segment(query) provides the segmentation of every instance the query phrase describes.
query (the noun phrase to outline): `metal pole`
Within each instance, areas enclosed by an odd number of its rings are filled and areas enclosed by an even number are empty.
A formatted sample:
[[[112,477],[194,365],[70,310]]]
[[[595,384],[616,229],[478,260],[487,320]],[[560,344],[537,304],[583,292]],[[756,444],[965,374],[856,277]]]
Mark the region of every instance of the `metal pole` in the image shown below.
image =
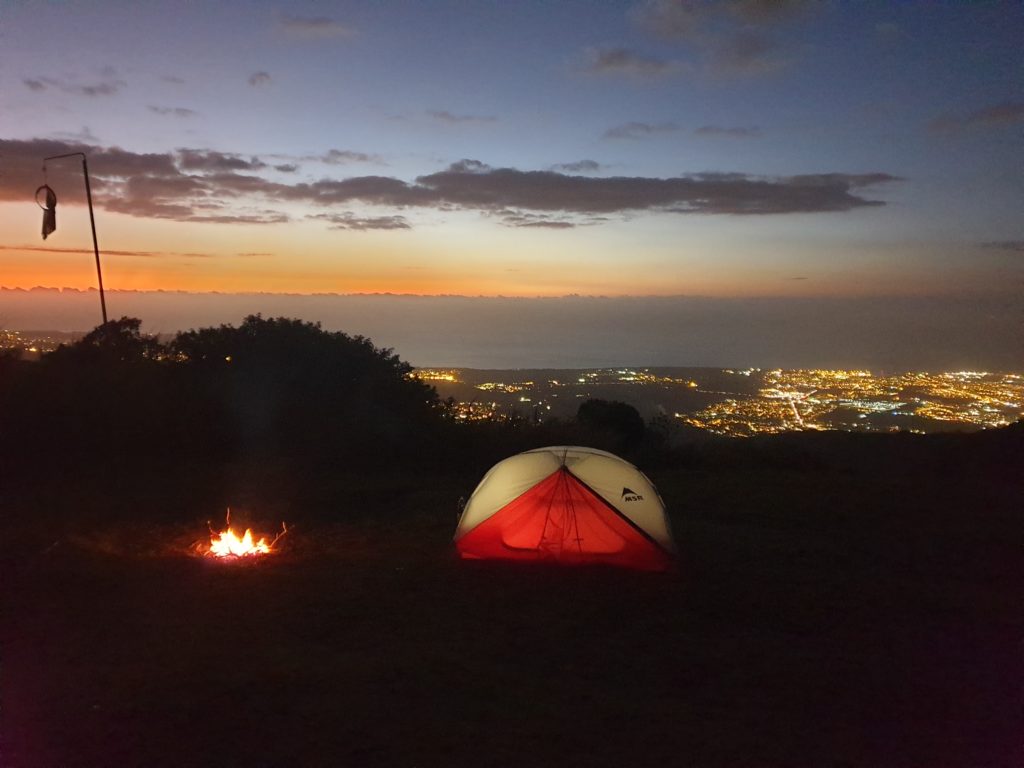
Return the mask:
[[[90,180],[87,165],[86,157],[83,152],[82,160],[89,211],[90,220],[98,280],[102,314],[104,325],[108,322],[100,260],[91,192]]]
[[[92,235],[100,296],[102,316],[104,325],[108,322],[105,301],[105,297],[96,230],[90,182],[86,156],[82,151],[43,158],[43,162],[81,155],[86,189]]]

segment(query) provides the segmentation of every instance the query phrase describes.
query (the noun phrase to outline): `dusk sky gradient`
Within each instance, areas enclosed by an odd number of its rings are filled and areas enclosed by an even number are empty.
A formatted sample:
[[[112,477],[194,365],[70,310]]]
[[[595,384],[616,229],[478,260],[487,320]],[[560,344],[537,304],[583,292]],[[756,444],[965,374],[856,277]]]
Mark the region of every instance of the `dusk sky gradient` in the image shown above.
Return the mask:
[[[32,193],[43,181],[41,157],[73,150],[89,154],[107,289],[239,293],[398,293],[495,297],[624,296],[790,299],[813,303],[910,299],[936,308],[946,299],[971,322],[988,313],[1001,360],[1019,353],[1024,298],[1024,3],[647,2],[472,3],[3,3],[0,19],[0,286],[90,288],[96,282],[80,167],[72,160],[49,164],[46,178],[59,195],[58,231],[43,243]],[[0,293],[0,324],[45,327],[44,316],[5,306]],[[687,364],[684,355],[649,362]]]

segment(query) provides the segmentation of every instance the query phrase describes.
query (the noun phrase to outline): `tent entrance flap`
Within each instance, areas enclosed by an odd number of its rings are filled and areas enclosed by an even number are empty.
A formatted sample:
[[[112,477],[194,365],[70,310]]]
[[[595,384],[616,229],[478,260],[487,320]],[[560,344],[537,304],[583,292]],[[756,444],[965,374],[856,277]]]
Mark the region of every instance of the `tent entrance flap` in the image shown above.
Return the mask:
[[[609,520],[615,514],[578,481],[569,471],[563,467],[498,512],[504,519],[500,529],[502,545],[515,550],[533,550],[543,555],[558,558],[564,553],[591,554],[609,554],[624,550],[626,543],[614,520]]]

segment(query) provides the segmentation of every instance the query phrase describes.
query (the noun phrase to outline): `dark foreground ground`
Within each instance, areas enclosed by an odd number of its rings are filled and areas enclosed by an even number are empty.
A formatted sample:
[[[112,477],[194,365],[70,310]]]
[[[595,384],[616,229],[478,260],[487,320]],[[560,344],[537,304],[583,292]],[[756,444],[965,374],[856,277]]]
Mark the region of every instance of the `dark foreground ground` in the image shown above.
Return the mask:
[[[466,475],[336,477],[313,493],[316,478],[267,467],[208,475],[191,468],[153,468],[149,476],[63,472],[48,480],[5,477],[0,690],[0,764],[7,766],[889,766],[1018,768],[1024,764],[1024,623],[1022,619],[1022,478],[1019,463],[963,462],[959,453],[905,462],[899,446],[881,458],[871,449],[852,462],[697,461],[652,473],[671,511],[682,565],[677,576],[457,562],[450,547],[457,498],[477,482]],[[285,516],[294,526],[279,554],[257,563],[216,563],[189,553],[229,488],[241,488],[252,513],[269,532]]]

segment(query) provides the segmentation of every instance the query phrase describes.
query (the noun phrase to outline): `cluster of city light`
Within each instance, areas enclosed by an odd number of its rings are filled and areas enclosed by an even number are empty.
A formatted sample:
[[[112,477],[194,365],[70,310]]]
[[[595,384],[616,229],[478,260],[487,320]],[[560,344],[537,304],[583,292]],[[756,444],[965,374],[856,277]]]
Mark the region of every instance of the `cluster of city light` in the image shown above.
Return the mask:
[[[426,369],[422,368],[413,370],[410,375],[415,378],[425,381],[433,381],[451,383],[460,383],[459,372],[454,369]]]
[[[474,401],[470,402],[454,402],[451,413],[452,418],[460,422],[487,421],[499,420],[503,417],[500,411],[499,404],[494,402],[483,402]]]
[[[791,402],[779,399],[757,398],[737,399],[729,398],[699,411],[695,414],[676,413],[675,417],[687,424],[719,434],[734,436],[748,436],[767,433],[775,433],[810,428],[814,428],[802,422]]]
[[[777,369],[765,372],[762,387],[755,396],[727,398],[692,414],[675,414],[685,423],[724,435],[747,435],[799,429],[840,429],[856,431],[922,431],[919,427],[907,426],[908,417],[981,428],[1004,426],[1024,417],[1024,378],[1015,374],[994,374],[985,372],[925,373],[919,372],[877,376],[868,371],[800,370],[786,371]],[[879,422],[875,415],[886,417]]]
[[[608,368],[568,372],[566,376],[538,381],[523,380],[510,372],[509,379],[472,383],[477,390],[491,393],[498,402],[484,406],[475,403],[457,417],[464,421],[492,418],[517,412],[538,419],[550,417],[553,403],[563,418],[575,413],[576,403],[593,396],[650,402],[679,387],[713,398],[711,404],[674,414],[679,420],[691,426],[724,435],[739,436],[799,430],[906,431],[916,432],[952,428],[983,428],[1003,426],[1024,417],[1024,376],[978,372],[876,374],[867,370],[706,369],[705,376],[698,371],[682,378],[647,369]],[[467,379],[464,371],[444,371],[458,381]],[[733,375],[738,379],[735,386],[728,383]],[[438,375],[438,383],[449,381]],[[622,386],[622,396],[614,394]],[[652,395],[643,394],[648,386]]]
[[[47,353],[56,350],[62,343],[66,343],[67,339],[60,339],[48,336],[27,336],[21,332],[13,330],[0,330],[0,350],[12,350],[37,354]]]
[[[620,369],[615,372],[615,380],[621,382],[644,384],[656,384],[683,385],[694,388],[698,386],[697,382],[689,379],[655,375],[647,369],[634,370],[630,369]],[[597,380],[601,373],[589,373],[588,376],[592,382]]]
[[[486,382],[475,385],[475,388],[482,391],[493,391],[507,393],[518,393],[529,389],[534,386],[534,381],[525,381],[523,382]]]

